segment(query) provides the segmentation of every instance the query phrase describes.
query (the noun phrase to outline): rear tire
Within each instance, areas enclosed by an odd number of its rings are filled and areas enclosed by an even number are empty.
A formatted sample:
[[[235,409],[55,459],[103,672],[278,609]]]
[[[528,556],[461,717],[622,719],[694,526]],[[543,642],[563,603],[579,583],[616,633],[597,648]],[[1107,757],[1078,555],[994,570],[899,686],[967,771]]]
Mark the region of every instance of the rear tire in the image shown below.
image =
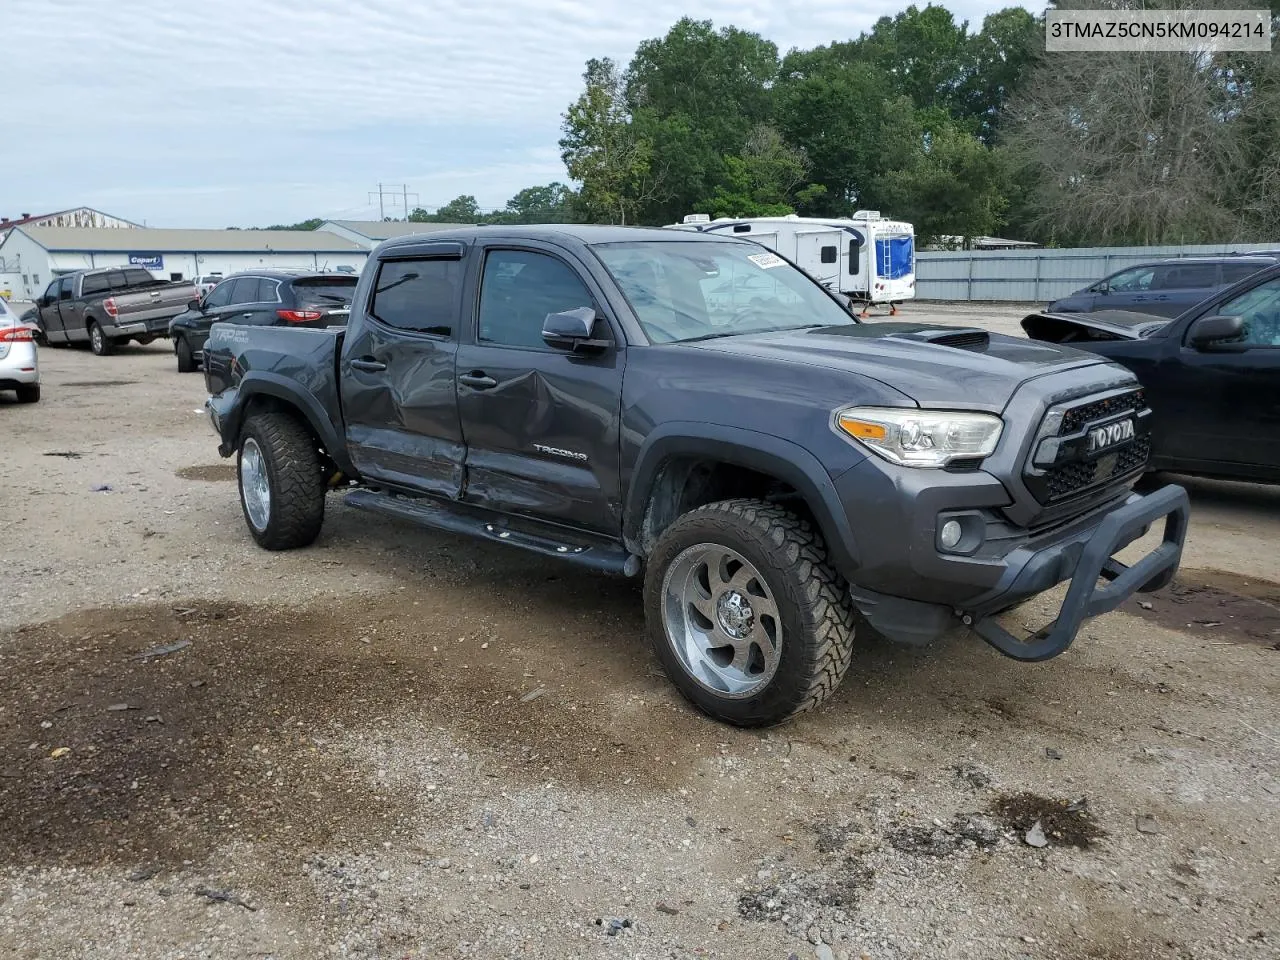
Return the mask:
[[[114,341],[105,335],[97,321],[90,321],[88,330],[91,350],[94,355],[102,357],[109,356],[115,352],[116,345]]]
[[[855,614],[842,578],[829,563],[822,538],[810,522],[779,506],[758,500],[740,499],[707,504],[681,516],[662,533],[648,561],[644,589],[646,624],[653,648],[668,677],[691,703],[717,720],[744,727],[770,726],[817,706],[836,689],[851,663]]]
[[[198,368],[189,342],[185,336],[178,335],[175,342],[175,351],[177,359],[177,368],[179,372],[184,373],[193,372]]]
[[[246,524],[256,542],[267,550],[288,550],[306,546],[314,542],[320,531],[324,516],[326,485],[319,451],[310,431],[292,414],[274,412],[253,416],[246,422],[241,434],[237,462],[240,497]]]
[[[39,384],[19,384],[16,389],[17,398],[19,403],[37,403],[40,399],[41,392]]]

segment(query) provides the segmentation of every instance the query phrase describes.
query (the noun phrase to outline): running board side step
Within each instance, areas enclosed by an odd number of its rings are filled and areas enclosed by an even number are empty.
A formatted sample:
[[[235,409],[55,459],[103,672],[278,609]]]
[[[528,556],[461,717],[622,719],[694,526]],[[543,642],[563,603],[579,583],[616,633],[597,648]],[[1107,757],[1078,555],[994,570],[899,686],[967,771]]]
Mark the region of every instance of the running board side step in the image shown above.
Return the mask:
[[[347,493],[343,500],[349,506],[405,520],[423,527],[461,534],[506,545],[519,547],[539,554],[564,560],[603,573],[634,577],[641,569],[641,559],[619,545],[605,542],[573,543],[506,527],[491,514],[482,516],[465,507],[455,508],[427,498],[410,497],[367,489],[358,489]]]

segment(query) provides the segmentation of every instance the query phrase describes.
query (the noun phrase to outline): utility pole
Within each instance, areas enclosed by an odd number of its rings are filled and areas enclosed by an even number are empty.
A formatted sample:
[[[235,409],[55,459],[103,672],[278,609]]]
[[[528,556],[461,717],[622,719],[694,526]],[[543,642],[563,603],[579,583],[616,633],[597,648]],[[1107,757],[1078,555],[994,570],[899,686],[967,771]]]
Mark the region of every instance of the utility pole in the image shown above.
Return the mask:
[[[386,220],[385,208],[386,204],[386,198],[390,198],[393,207],[396,199],[400,199],[403,205],[404,218],[407,219],[410,211],[409,204],[409,197],[413,196],[415,203],[420,199],[417,193],[408,191],[407,184],[394,185],[379,183],[376,193],[378,199],[380,220]],[[372,203],[375,192],[371,190],[368,194],[368,202]],[[400,192],[400,198],[396,197],[396,192]]]

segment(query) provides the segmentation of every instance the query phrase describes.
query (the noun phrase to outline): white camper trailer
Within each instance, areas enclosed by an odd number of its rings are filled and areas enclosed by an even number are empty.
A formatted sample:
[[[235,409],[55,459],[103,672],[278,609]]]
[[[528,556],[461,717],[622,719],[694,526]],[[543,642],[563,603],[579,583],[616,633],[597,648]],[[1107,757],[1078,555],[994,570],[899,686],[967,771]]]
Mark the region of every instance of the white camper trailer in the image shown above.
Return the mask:
[[[703,214],[687,215],[682,223],[668,227],[705,233],[722,233],[749,239],[784,255],[825,287],[844,294],[866,308],[873,304],[889,304],[895,314],[897,304],[915,296],[913,224],[885,219],[876,211],[856,211],[850,219],[805,218],[794,215],[760,218],[721,218],[714,220]]]

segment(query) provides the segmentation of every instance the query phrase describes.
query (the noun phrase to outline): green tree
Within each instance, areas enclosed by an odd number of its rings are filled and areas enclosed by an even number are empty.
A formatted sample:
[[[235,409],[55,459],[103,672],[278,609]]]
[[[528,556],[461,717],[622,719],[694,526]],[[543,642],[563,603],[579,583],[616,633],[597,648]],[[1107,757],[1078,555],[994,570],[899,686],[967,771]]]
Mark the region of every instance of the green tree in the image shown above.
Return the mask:
[[[807,163],[803,154],[786,143],[776,129],[762,124],[752,131],[741,156],[725,158],[725,180],[718,185],[709,201],[698,205],[698,212],[708,212],[712,217],[779,216],[796,212],[793,204],[795,192],[804,181]]]
[[[421,222],[475,224],[482,223],[483,217],[475,197],[471,195],[462,195],[437,208],[433,214],[422,208],[417,208],[408,215],[409,222]]]
[[[1007,206],[1007,173],[1003,156],[986,147],[978,138],[954,123],[926,132],[921,149],[907,166],[885,173],[880,179],[879,192],[895,215],[912,222],[918,239],[925,244],[952,237],[959,238],[965,247],[973,237],[993,234],[1003,222],[1003,214]]]
[[[526,188],[520,191],[507,202],[505,211],[500,218],[505,222],[525,224],[536,223],[553,223],[572,222],[571,206],[574,192],[563,183],[554,182],[546,185]]]
[[[711,22],[682,18],[663,37],[641,42],[626,72],[625,93],[628,110],[639,137],[650,145],[652,168],[662,171],[664,187],[637,208],[643,222],[664,223],[677,220],[715,192],[717,186],[728,183],[727,157],[742,156],[749,135],[758,125],[769,122],[773,111],[772,87],[778,70],[777,47],[757,34],[730,27],[715,29]]]
[[[578,197],[579,206],[588,219],[623,224],[634,221],[638,208],[659,194],[662,182],[661,173],[655,173],[653,162],[653,144],[632,124],[625,97],[626,79],[611,59],[589,60],[584,75],[586,89],[563,116],[561,147],[563,160],[570,176],[582,184]]]
[[[1043,50],[1044,37],[1042,25],[1025,7],[1011,7],[989,15],[984,19],[981,31],[968,40],[969,56],[964,78],[959,85],[956,109],[957,116],[975,121],[980,136],[988,145],[994,141],[1003,111],[1010,97],[1020,86]]]
[[[906,94],[918,108],[942,107],[950,112],[960,105],[964,82],[970,70],[970,43],[966,21],[956,22],[947,8],[928,4],[922,9],[913,4],[894,17],[882,17],[868,34],[856,41],[857,54],[886,75],[895,93]]]

